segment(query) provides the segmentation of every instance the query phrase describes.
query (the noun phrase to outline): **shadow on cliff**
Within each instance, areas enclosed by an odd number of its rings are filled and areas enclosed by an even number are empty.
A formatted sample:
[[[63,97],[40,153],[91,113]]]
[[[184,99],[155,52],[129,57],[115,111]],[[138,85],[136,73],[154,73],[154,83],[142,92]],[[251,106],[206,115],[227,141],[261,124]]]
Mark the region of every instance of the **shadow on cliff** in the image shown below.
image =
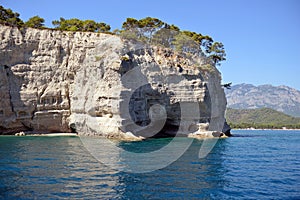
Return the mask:
[[[2,116],[0,116],[1,121],[0,130],[0,134],[10,134],[21,131],[32,131],[33,129],[29,121],[32,119],[33,113],[34,108],[24,104],[23,100],[22,102],[20,91],[21,92],[22,88],[26,88],[26,85],[22,82],[25,82],[21,76],[16,76],[12,71],[10,67],[6,65],[1,66],[1,76],[3,77],[2,82],[8,86],[2,89],[1,93],[3,98],[2,100],[2,104],[0,108],[0,113],[2,113]]]
[[[123,132],[131,132],[138,136],[146,136],[155,129],[156,133],[152,133],[150,137],[155,137],[155,138],[175,136],[178,130],[180,122],[180,112],[181,112],[179,103],[171,104],[170,101],[170,97],[165,93],[161,93],[158,91],[153,89],[150,84],[142,86],[137,89],[130,95],[130,93],[126,91],[121,91],[121,98],[128,98],[128,94],[130,96],[129,105],[127,101],[121,101],[120,106],[120,110],[129,109],[129,117],[127,113],[121,112],[120,115],[123,119],[122,122]],[[166,120],[162,127],[160,124],[153,125],[157,127],[150,126],[151,122],[150,114],[151,115],[150,108],[156,105],[159,105],[165,108],[166,114],[166,119],[160,119],[162,120]]]
[[[164,89],[162,84],[160,84],[158,80],[157,83],[148,83],[148,79],[142,71],[145,61],[137,59],[136,60],[134,55],[143,56],[145,55],[145,51],[152,56],[150,51],[146,49],[140,49],[135,51],[127,52],[127,58],[122,60],[121,66],[119,72],[122,78],[121,79],[122,84],[126,89],[121,92],[120,96],[121,100],[120,104],[121,130],[124,132],[130,132],[137,136],[141,136],[149,138],[155,138],[179,136],[179,130],[182,120],[181,105],[185,103],[190,105],[199,106],[200,113],[190,115],[194,116],[201,116],[196,123],[209,123],[211,116],[211,101],[208,89],[206,85],[204,85],[205,93],[204,102],[178,102],[172,103],[172,94],[171,90]],[[164,125],[158,124],[154,129],[151,125],[151,108],[157,105],[165,109],[165,119],[159,119],[159,115],[157,121],[161,121]],[[192,82],[195,80],[204,80],[201,74],[193,75],[183,74],[183,69],[180,70],[181,66],[171,66],[174,68],[179,67],[178,76],[183,78],[174,79],[173,85],[179,84],[181,80],[185,79]],[[192,127],[192,129],[187,128],[183,135],[184,136],[197,130],[197,127]],[[154,71],[160,68],[158,64],[154,62],[153,66],[147,67]],[[161,74],[160,77],[162,80],[167,77]],[[149,132],[153,132],[156,127],[156,132],[149,134]],[[157,111],[162,113],[162,110]],[[191,110],[191,113],[196,112]]]

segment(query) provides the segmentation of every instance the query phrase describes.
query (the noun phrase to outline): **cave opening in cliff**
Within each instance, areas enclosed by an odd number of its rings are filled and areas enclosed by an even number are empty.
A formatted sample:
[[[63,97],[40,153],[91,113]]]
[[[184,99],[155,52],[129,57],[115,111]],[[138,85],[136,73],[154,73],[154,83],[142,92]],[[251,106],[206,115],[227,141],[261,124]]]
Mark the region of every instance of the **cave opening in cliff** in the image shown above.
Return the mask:
[[[124,101],[121,107],[128,107],[129,112],[129,116],[121,112],[121,117],[123,118],[122,125],[124,132],[130,132],[137,136],[141,136],[147,138],[159,138],[181,136],[186,136],[190,133],[197,132],[202,125],[204,127],[203,131],[208,130],[208,124],[210,123],[211,113],[211,100],[208,91],[206,90],[203,101],[192,101],[193,96],[190,101],[180,101],[177,97],[175,103],[170,93],[165,92],[153,87],[150,83],[137,88],[133,93],[130,93],[125,91],[120,95],[124,98],[130,96],[129,105]],[[165,112],[165,115],[160,114],[156,115],[156,118],[153,118],[153,113],[151,113],[151,109],[158,105],[162,109],[157,112],[161,113]],[[184,109],[185,113],[182,113],[182,109]]]
[[[178,103],[171,104],[170,96],[165,93],[152,88],[150,84],[147,84],[135,90],[131,96],[128,107],[129,107],[130,120],[126,118],[125,114],[123,117],[124,119],[122,123],[125,132],[129,131],[136,135],[151,138],[174,137],[178,131],[180,123],[180,114],[181,116],[180,104]],[[153,108],[156,108],[156,114],[153,119],[154,114],[152,112]],[[129,94],[123,93],[124,97]],[[131,121],[131,123],[128,122]]]

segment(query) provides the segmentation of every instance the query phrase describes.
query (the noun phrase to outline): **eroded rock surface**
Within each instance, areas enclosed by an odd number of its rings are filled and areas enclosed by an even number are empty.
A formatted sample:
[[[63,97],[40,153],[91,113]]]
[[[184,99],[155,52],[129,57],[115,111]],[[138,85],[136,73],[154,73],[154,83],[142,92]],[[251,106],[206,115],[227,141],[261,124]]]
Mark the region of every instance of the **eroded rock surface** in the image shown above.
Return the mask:
[[[224,114],[226,106],[226,100],[223,89],[220,84],[221,77],[217,69],[206,65],[209,61],[204,58],[198,59],[184,57],[170,50],[156,47],[147,47],[140,44],[132,44],[124,41],[118,36],[96,33],[66,32],[47,30],[27,29],[20,31],[19,29],[0,25],[0,133],[4,134],[25,131],[48,132],[76,132],[87,135],[98,135],[113,138],[127,138],[134,137],[138,139],[146,137],[157,137],[206,133],[210,131],[222,131],[224,123]]]

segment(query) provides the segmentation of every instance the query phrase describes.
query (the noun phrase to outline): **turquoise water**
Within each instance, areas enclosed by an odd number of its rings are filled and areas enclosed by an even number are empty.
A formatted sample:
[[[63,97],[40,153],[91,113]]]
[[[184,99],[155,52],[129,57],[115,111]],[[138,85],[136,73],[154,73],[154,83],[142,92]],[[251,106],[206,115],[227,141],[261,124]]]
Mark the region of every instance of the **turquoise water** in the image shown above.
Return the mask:
[[[219,140],[208,156],[202,159],[197,158],[202,141],[195,140],[181,158],[165,168],[151,172],[138,174],[116,171],[99,162],[89,154],[78,137],[12,137],[4,136],[0,137],[0,199],[300,199],[300,131],[233,131],[235,137]],[[170,142],[171,138],[149,140],[142,142],[120,143],[119,147],[136,152],[146,152],[160,148]],[[182,141],[191,139],[181,137]]]

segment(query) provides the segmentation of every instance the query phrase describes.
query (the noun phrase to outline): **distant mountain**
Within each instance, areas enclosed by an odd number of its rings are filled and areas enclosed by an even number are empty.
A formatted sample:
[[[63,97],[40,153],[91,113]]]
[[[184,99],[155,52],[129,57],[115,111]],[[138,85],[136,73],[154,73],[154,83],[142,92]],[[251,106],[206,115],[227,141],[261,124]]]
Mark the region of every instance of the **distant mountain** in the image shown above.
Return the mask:
[[[248,128],[252,127],[257,128],[280,128],[284,127],[291,128],[300,128],[300,118],[298,117],[293,117],[289,115],[283,113],[269,108],[251,109],[234,109],[228,108],[226,112],[226,119],[232,128]]]
[[[300,117],[300,91],[286,86],[278,86],[278,87],[270,85],[264,85],[256,86],[249,84],[239,84],[231,87],[231,89],[225,89],[225,93],[227,98],[228,107],[238,109],[247,109],[266,108],[271,108],[278,111],[283,112],[290,115]]]

